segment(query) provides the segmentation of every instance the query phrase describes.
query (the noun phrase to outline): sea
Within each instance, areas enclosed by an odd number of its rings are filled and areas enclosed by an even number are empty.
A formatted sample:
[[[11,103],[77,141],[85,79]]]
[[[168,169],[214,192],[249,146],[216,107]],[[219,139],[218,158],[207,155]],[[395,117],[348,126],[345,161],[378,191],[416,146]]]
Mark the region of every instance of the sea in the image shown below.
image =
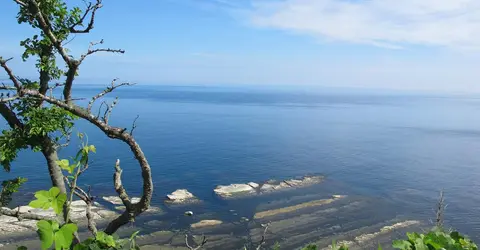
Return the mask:
[[[450,228],[460,230],[474,239],[480,240],[480,96],[405,92],[314,88],[310,89],[242,86],[191,86],[138,85],[119,89],[98,101],[94,109],[96,113],[102,101],[112,102],[116,96],[119,100],[110,118],[110,124],[130,129],[135,120],[134,135],[145,153],[151,166],[155,191],[152,205],[162,206],[165,195],[177,189],[186,188],[208,204],[205,209],[218,212],[225,209],[226,203],[213,194],[215,185],[276,180],[314,174],[324,175],[328,181],[327,187],[339,194],[355,194],[389,202],[394,213],[404,214],[427,221],[435,219],[435,207],[441,190],[445,192],[445,223]],[[115,161],[120,158],[125,187],[131,195],[141,195],[141,179],[139,167],[125,143],[107,137],[92,125],[83,121],[78,121],[73,137],[79,132],[86,134],[87,142],[96,146],[97,152],[91,156],[90,169],[81,177],[80,185],[91,186],[92,193],[99,196],[116,194],[111,183]],[[21,176],[29,179],[15,198],[11,206],[26,203],[33,198],[33,191],[49,188],[51,184],[44,159],[40,153],[25,150],[20,152],[9,173],[1,171],[0,180]],[[78,85],[73,88],[78,102],[84,104],[104,87],[95,85]],[[59,151],[62,158],[73,157],[80,146],[78,140],[73,139],[68,147]]]

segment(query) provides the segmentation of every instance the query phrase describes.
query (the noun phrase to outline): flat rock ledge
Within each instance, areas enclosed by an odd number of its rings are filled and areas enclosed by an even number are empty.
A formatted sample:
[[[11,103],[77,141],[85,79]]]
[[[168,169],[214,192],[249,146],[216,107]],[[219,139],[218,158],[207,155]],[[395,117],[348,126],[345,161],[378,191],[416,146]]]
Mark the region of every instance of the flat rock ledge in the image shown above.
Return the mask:
[[[0,235],[7,235],[13,233],[27,232],[36,230],[36,226],[37,220],[27,219],[30,217],[38,217],[38,219],[52,219],[56,217],[55,212],[51,209],[46,210],[38,209],[28,206],[22,206],[12,209],[1,207],[2,212],[1,214],[14,212],[20,217],[25,219],[19,220],[17,217],[5,215],[0,215]],[[70,215],[72,220],[81,224],[86,222],[86,205],[82,200],[72,201]],[[107,209],[98,203],[96,201],[92,206],[91,211],[96,222],[106,220],[120,215],[117,212]]]
[[[217,195],[223,198],[230,198],[242,196],[255,195],[273,192],[278,191],[304,187],[320,183],[324,180],[324,176],[306,176],[299,179],[290,179],[281,181],[277,181],[271,180],[264,183],[260,184],[254,182],[250,182],[245,184],[240,184],[220,185],[215,188],[214,191]]]
[[[201,201],[190,192],[186,189],[179,189],[166,196],[165,202],[169,204],[186,204],[197,203]]]
[[[222,221],[218,220],[203,220],[201,221],[190,225],[192,229],[200,228],[211,227],[219,225],[223,223]]]
[[[120,212],[124,211],[125,210],[125,206],[123,204],[122,200],[117,196],[106,196],[102,197],[103,200],[115,206],[114,209]],[[163,211],[158,207],[151,206],[143,213],[162,213]],[[140,202],[141,198],[139,197],[132,197],[130,199],[132,203],[136,203]]]

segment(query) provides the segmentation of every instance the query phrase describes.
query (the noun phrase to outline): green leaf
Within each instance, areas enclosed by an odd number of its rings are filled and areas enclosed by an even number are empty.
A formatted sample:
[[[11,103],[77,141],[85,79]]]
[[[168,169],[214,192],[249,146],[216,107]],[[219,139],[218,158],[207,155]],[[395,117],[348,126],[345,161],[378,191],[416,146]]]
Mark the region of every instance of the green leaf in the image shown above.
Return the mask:
[[[94,145],[90,145],[89,147],[89,151],[95,153],[96,153],[96,147]]]
[[[66,194],[62,193],[60,193],[60,191],[57,187],[53,187],[48,191],[42,190],[35,193],[35,197],[38,199],[29,203],[30,206],[36,208],[41,208],[45,210],[51,207],[53,208],[56,214],[61,214],[63,206],[67,198]]]
[[[54,234],[52,226],[50,221],[42,220],[38,222],[37,223],[37,233],[41,241],[41,247],[43,250],[48,249],[51,247],[54,241]]]
[[[380,242],[377,249],[378,250],[382,250],[382,248],[380,244]]]
[[[416,240],[417,239],[422,238],[418,233],[414,232],[413,233],[407,232],[406,234],[408,239],[409,239],[410,242],[415,242]]]
[[[416,239],[414,244],[415,250],[429,250],[427,246],[427,244],[426,246],[421,238],[417,238],[419,239]]]
[[[51,198],[55,197],[60,193],[60,189],[56,187],[52,187],[49,191],[49,197]]]
[[[63,159],[58,161],[57,162],[58,166],[62,169],[67,170],[71,169],[69,168],[70,164],[68,159]]]
[[[62,193],[55,197],[57,198],[52,200],[52,206],[56,214],[61,214],[62,212],[63,206],[67,199],[67,195],[63,193]]]
[[[115,247],[116,245],[116,243],[113,237],[109,235],[106,237],[105,238],[105,242],[107,245],[107,246],[111,247]]]
[[[78,229],[77,225],[70,223],[71,224],[66,224],[62,226],[59,230],[55,232],[55,246],[56,250],[67,249],[69,249],[74,237],[73,235]]]
[[[73,249],[74,250],[89,250],[88,246],[84,244],[80,243],[78,244],[76,244]]]
[[[141,231],[137,231],[135,232],[131,235],[129,239],[130,241],[134,239],[140,232]]]
[[[102,232],[104,231],[100,231],[95,235],[95,239],[98,241],[103,243],[104,241],[105,243],[105,239],[106,233]]]
[[[34,208],[39,208],[46,209],[50,208],[51,204],[50,195],[49,191],[42,190],[35,192],[35,196],[37,199],[30,202],[29,205],[30,206]]]
[[[394,240],[392,246],[392,247],[397,249],[408,250],[412,249],[412,245],[409,241],[403,240]]]

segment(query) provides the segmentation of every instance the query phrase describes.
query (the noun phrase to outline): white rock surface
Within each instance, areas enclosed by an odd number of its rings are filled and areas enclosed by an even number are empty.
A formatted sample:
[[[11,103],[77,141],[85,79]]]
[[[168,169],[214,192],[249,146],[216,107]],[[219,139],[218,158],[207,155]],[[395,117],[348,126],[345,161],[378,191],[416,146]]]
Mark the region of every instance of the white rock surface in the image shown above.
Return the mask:
[[[177,204],[186,203],[192,202],[198,200],[194,195],[187,190],[185,189],[179,189],[166,196],[167,197],[166,202],[173,203]]]
[[[323,181],[324,177],[322,176],[307,176],[302,178],[296,179],[292,179],[281,181],[270,180],[262,184],[258,184],[254,182],[250,182],[246,184],[240,184],[222,185],[218,186],[213,190],[216,194],[224,198],[228,198],[240,195],[258,194],[267,193],[275,191],[285,190],[295,188],[304,187],[310,185],[317,184]]]
[[[121,199],[117,196],[105,196],[101,198],[108,202],[114,205],[123,205],[123,203]],[[142,198],[136,197],[132,197],[131,200],[132,203],[138,203],[141,199]]]
[[[253,182],[246,183],[248,184],[248,185],[255,189],[259,188],[261,186],[257,183]]]
[[[275,186],[271,184],[263,184],[260,189],[261,192],[270,192],[275,190]]]
[[[255,193],[255,189],[250,186],[251,185],[245,184],[232,184],[230,185],[225,185],[227,186],[220,185],[215,188],[214,191],[216,194],[222,197],[229,197],[241,194]]]
[[[0,215],[0,221],[3,225],[3,223],[8,223],[16,221],[18,221],[18,219],[17,218],[4,215]]]
[[[303,184],[302,180],[292,179],[290,180],[286,180],[285,182],[289,185],[293,187],[300,186]]]

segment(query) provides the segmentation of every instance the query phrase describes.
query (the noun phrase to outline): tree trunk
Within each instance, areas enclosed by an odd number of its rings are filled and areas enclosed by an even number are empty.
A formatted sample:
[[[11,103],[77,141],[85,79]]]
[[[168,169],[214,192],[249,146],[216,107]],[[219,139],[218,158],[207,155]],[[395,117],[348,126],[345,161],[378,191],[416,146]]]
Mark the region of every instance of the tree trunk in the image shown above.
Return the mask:
[[[66,187],[65,185],[64,176],[60,167],[58,166],[57,161],[59,160],[58,157],[56,148],[50,138],[46,137],[43,138],[42,147],[42,152],[47,162],[48,169],[52,183],[52,185],[59,188],[62,193],[67,193]]]

